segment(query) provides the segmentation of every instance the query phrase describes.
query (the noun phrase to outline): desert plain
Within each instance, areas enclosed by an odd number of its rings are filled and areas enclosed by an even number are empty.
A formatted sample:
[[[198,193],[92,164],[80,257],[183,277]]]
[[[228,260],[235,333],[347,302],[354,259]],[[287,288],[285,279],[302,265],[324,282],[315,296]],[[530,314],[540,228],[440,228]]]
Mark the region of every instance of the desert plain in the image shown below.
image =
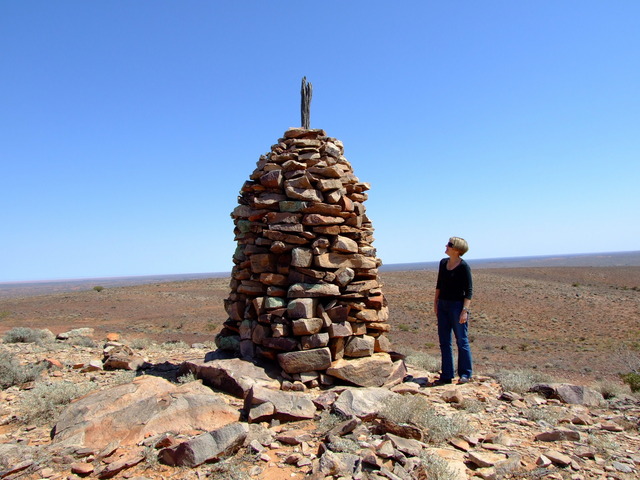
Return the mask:
[[[393,391],[402,394],[409,406],[421,398],[434,407],[437,419],[460,418],[471,428],[428,447],[454,469],[439,473],[431,470],[402,475],[403,454],[394,453],[398,461],[377,456],[380,466],[376,478],[413,478],[445,480],[510,478],[517,479],[539,478],[576,480],[599,479],[625,480],[637,477],[640,460],[640,400],[625,387],[618,375],[640,367],[640,265],[606,265],[591,266],[473,266],[474,284],[470,335],[476,379],[468,385],[431,387],[429,382],[437,377],[437,368],[426,370],[409,366],[409,376]],[[15,327],[49,330],[55,334],[86,327],[93,329],[90,343],[49,348],[31,344],[0,344],[0,353],[7,352],[23,364],[46,362],[50,367],[38,382],[50,385],[67,381],[105,392],[124,381],[132,382],[136,374],[87,368],[100,355],[108,334],[117,333],[123,343],[135,344],[152,368],[140,373],[144,377],[175,372],[182,361],[205,357],[226,317],[222,303],[229,293],[229,278],[213,277],[179,281],[164,281],[122,286],[120,282],[81,281],[35,285],[6,285],[0,289],[0,337]],[[325,438],[324,414],[307,421],[266,424],[269,439],[261,446],[244,448],[230,458],[192,468],[167,466],[157,460],[157,450],[147,445],[106,446],[102,451],[78,448],[65,451],[48,437],[57,417],[30,419],[24,407],[35,382],[0,389],[0,478],[32,480],[38,479],[123,478],[142,480],[222,478],[228,479],[355,478],[343,474],[311,476],[319,457],[328,448],[381,448],[390,441],[365,421],[342,441]],[[414,359],[421,352],[437,360],[439,353],[433,302],[435,270],[388,270],[380,274],[390,309],[390,337],[395,351]],[[572,405],[556,400],[506,392],[505,374],[519,371],[533,372],[550,381],[595,387],[612,396],[600,405]],[[242,409],[242,400],[218,392],[233,409]],[[279,438],[297,436],[304,440],[288,445]],[[580,437],[576,441],[564,437],[566,426]],[[171,441],[189,441],[189,434],[178,434]],[[164,345],[160,348],[147,348],[142,340]],[[538,439],[559,433],[560,437],[548,442]],[[313,397],[323,393],[314,389],[305,393]]]
[[[609,378],[628,372],[628,350],[640,343],[640,266],[544,266],[540,267],[474,268],[474,296],[471,309],[470,336],[476,373],[489,374],[512,368],[532,369],[575,381],[588,381]],[[226,319],[223,303],[229,292],[227,278],[205,278],[196,280],[107,287],[98,292],[85,281],[82,288],[69,282],[69,290],[51,294],[25,295],[27,288],[6,290],[0,298],[0,335],[14,327],[48,328],[55,334],[75,328],[92,327],[100,336],[114,331],[129,339],[146,337],[158,342],[184,341],[189,344],[212,341]],[[404,353],[417,351],[439,356],[433,301],[436,272],[432,270],[410,270],[406,271],[386,271],[381,274],[384,292],[390,307],[391,338],[394,350]]]

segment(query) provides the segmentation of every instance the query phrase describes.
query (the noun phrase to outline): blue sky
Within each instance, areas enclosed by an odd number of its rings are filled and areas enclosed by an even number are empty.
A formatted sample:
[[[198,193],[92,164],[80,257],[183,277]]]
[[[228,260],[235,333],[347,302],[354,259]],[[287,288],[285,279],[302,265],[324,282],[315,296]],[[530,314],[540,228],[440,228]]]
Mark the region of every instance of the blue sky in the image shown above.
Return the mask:
[[[470,242],[469,259],[640,250],[640,134],[640,2],[634,1],[352,1],[299,2],[277,1],[24,1],[0,1],[0,169],[1,187],[0,281],[230,271],[234,246],[231,213],[239,190],[259,160],[289,127],[299,126],[300,81],[305,75],[314,87],[310,125],[344,141],[346,155],[359,179],[372,184],[366,209],[374,225],[378,255],[387,264],[438,260],[450,235],[462,236]]]

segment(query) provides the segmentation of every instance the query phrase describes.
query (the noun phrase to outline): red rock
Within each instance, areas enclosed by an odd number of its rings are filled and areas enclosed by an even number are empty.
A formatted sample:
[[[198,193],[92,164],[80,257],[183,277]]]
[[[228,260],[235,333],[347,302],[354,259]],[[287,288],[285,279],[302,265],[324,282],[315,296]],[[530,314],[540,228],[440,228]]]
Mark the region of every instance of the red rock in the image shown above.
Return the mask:
[[[75,463],[71,465],[71,472],[81,476],[86,475],[88,475],[94,472],[94,468],[93,464],[89,463]]]

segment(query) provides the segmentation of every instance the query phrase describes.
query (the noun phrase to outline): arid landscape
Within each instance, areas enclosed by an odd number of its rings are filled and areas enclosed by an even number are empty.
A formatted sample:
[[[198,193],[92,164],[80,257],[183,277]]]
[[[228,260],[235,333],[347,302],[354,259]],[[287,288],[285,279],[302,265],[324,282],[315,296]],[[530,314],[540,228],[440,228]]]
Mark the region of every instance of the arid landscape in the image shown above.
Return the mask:
[[[475,294],[472,304],[472,317],[470,334],[477,373],[490,373],[505,368],[520,367],[585,381],[608,377],[613,378],[625,368],[619,352],[640,339],[640,266],[598,267],[544,267],[482,268],[474,269]],[[0,335],[17,325],[51,329],[54,334],[74,328],[91,327],[102,334],[117,332],[128,338],[146,337],[161,342],[182,340],[187,343],[211,341],[226,318],[222,303],[228,294],[228,278],[210,278],[187,281],[155,283],[122,287],[106,287],[98,292],[85,282],[84,290],[6,298],[0,298]],[[395,349],[401,353],[414,350],[439,355],[432,300],[436,273],[430,269],[409,271],[390,271],[383,273],[384,291],[390,306],[392,330],[390,335]]]
[[[470,336],[475,364],[476,381],[466,385],[425,388],[426,383],[436,378],[437,372],[408,365],[411,376],[393,390],[407,398],[425,398],[444,418],[462,412],[470,429],[434,445],[436,454],[457,465],[457,474],[415,473],[403,477],[394,460],[382,458],[371,477],[333,475],[328,478],[422,478],[443,480],[471,478],[633,479],[640,463],[639,402],[620,379],[619,373],[629,373],[632,361],[637,361],[640,336],[640,266],[515,266],[508,268],[475,268]],[[166,371],[171,375],[184,360],[201,359],[213,348],[212,340],[226,318],[222,304],[228,293],[228,278],[201,278],[190,280],[122,286],[85,283],[80,287],[55,285],[55,294],[6,288],[0,301],[0,336],[17,327],[48,329],[55,334],[84,327],[94,329],[89,343],[52,348],[22,343],[0,344],[0,351],[24,364],[47,363],[44,383],[67,381],[100,389],[134,379],[134,372],[123,380],[124,373],[88,368],[92,360],[99,359],[108,334],[118,333],[122,342],[133,345],[154,366],[146,375]],[[271,480],[311,477],[313,461],[324,449],[320,416],[313,421],[271,424],[265,451],[237,453],[233,469],[204,465],[198,468],[170,467],[158,462],[149,446],[111,447],[113,451],[63,450],[50,443],[49,432],[56,418],[34,420],[24,412],[24,404],[35,384],[31,382],[0,390],[0,478],[34,480],[38,479],[119,478],[153,479],[256,478]],[[383,289],[390,305],[393,349],[414,359],[418,351],[437,359],[439,353],[432,302],[436,273],[432,270],[388,271],[382,273]],[[556,381],[619,392],[604,406],[570,405],[525,394],[503,396],[511,387],[503,379],[511,372],[521,371]],[[379,449],[384,440],[361,426],[343,440]],[[561,437],[550,444],[535,440],[563,423],[580,432],[578,441]],[[279,438],[289,431],[306,431],[305,440],[288,444]],[[492,467],[477,455],[501,455]],[[226,403],[240,410],[243,401],[226,396]],[[178,435],[173,441],[184,441],[188,436]],[[562,465],[562,453],[569,461]]]

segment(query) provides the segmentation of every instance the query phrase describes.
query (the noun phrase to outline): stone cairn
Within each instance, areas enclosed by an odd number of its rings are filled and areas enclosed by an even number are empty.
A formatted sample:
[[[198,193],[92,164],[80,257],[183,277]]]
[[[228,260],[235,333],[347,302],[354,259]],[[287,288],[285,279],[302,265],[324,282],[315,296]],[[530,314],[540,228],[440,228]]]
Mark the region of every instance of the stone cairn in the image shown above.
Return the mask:
[[[385,334],[390,330],[388,309],[378,274],[380,263],[373,245],[373,226],[365,212],[368,184],[360,182],[343,153],[343,144],[320,129],[290,128],[268,154],[261,156],[254,171],[242,187],[237,206],[231,215],[234,220],[237,245],[230,283],[231,293],[224,303],[228,318],[215,340],[219,349],[233,351],[246,359],[265,359],[279,362],[285,378],[301,381],[309,386],[332,383],[335,377],[363,386],[381,386],[398,367],[390,360],[390,343]]]

